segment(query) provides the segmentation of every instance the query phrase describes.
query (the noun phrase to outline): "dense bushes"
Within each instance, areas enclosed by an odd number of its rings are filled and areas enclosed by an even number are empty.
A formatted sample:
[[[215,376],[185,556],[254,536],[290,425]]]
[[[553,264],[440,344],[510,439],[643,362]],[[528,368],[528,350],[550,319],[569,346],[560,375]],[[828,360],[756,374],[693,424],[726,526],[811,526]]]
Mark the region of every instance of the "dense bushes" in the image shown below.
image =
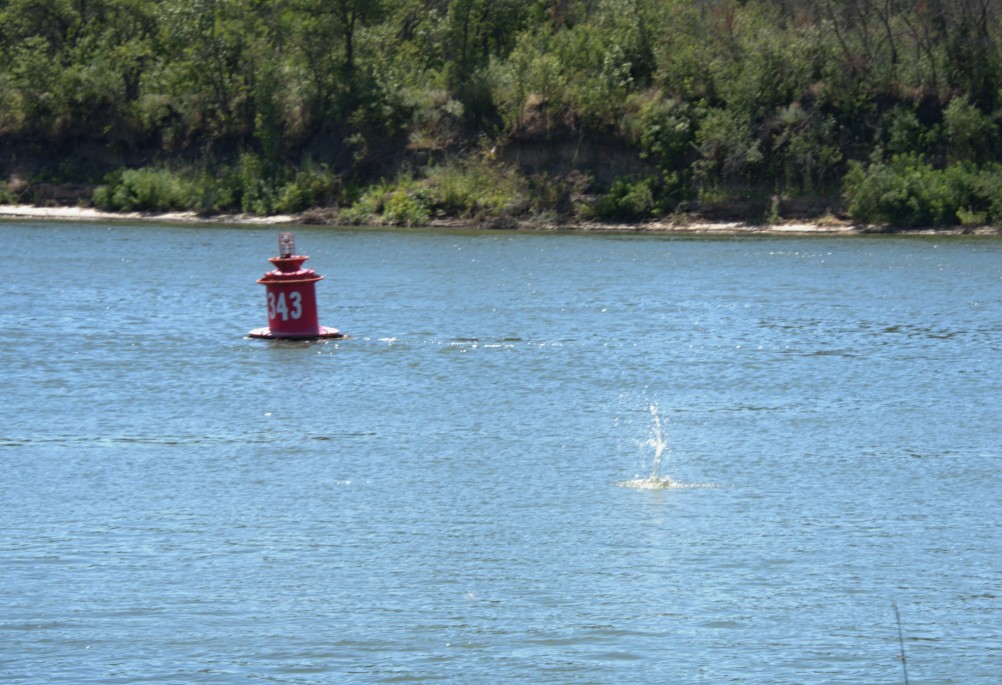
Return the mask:
[[[857,162],[852,163],[845,179],[845,191],[849,211],[858,221],[905,226],[924,226],[1002,224],[1002,166],[995,164],[982,168],[969,164],[955,164],[939,170],[912,153],[894,156],[890,162],[877,161],[867,165]]]
[[[858,221],[904,226],[932,226],[1002,224],[1002,166],[994,160],[998,152],[998,124],[963,96],[952,99],[939,113],[939,121],[923,122],[915,106],[896,105],[885,112],[882,118],[877,148],[867,163],[852,161],[843,180],[843,190],[848,212]]]
[[[116,211],[190,211],[208,214],[222,212],[244,212],[264,215],[288,212],[300,212],[312,207],[336,205],[342,197],[341,179],[325,168],[309,165],[295,173],[282,169],[271,169],[255,154],[243,154],[235,165],[214,169],[172,169],[165,167],[149,167],[132,170],[119,170],[108,175],[94,193],[92,202],[100,208]]]
[[[196,182],[188,180],[166,169],[147,168],[135,170],[123,170],[109,175],[106,185],[99,187],[94,193],[94,203],[101,208],[119,211],[161,211],[194,209],[200,206],[199,186]]]
[[[524,215],[528,211],[530,201],[528,184],[513,169],[504,165],[481,161],[468,161],[429,167],[420,178],[405,170],[394,183],[382,182],[369,188],[354,205],[342,213],[341,220],[348,223],[366,223],[404,225],[418,225],[426,222],[433,216],[444,216],[480,220]]]
[[[598,198],[595,207],[595,216],[600,219],[630,221],[639,221],[651,219],[661,212],[655,196],[655,191],[653,179],[649,178],[634,179],[626,177],[622,177],[615,180],[609,190]]]
[[[347,219],[416,223],[441,215],[474,218],[539,215],[640,221],[676,210],[759,198],[838,197],[854,219],[912,225],[999,220],[991,198],[1002,157],[1002,0],[957,5],[789,0],[355,0],[303,0],[292,3],[173,0],[11,0],[0,5],[0,195],[11,195],[10,183],[53,182],[57,176],[99,180],[117,163],[92,201],[114,209],[276,212],[338,206]],[[497,164],[514,145],[571,140],[583,151],[592,140],[614,141],[638,163],[602,168],[584,154],[552,159],[544,167]],[[84,143],[104,146],[101,164],[71,158]],[[70,156],[26,160],[23,146]]]

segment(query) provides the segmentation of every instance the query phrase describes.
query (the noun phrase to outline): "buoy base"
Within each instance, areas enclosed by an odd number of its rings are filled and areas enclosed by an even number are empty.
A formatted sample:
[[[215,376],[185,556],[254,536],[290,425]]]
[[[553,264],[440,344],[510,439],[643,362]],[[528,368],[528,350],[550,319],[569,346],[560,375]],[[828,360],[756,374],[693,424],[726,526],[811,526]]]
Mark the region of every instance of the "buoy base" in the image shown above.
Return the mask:
[[[268,327],[254,329],[249,332],[248,336],[254,338],[272,339],[299,340],[334,339],[348,337],[343,333],[335,328],[320,326],[317,333],[294,334],[280,333],[275,333]]]

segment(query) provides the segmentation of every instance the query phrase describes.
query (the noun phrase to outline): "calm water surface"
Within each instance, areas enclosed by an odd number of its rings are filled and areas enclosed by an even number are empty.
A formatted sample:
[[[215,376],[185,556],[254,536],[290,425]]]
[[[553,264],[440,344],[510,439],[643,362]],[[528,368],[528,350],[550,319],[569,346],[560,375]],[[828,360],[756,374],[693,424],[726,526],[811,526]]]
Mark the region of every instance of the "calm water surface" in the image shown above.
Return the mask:
[[[0,679],[8,683],[903,683],[897,604],[910,683],[996,684],[1002,667],[1002,240],[951,238],[684,239],[671,237],[296,229],[298,247],[325,278],[318,286],[321,323],[351,333],[351,340],[280,344],[243,337],[266,322],[261,277],[276,251],[277,229],[28,223],[0,223],[6,255],[0,282],[0,362],[6,387],[0,410]],[[641,490],[616,484],[655,475],[675,486]],[[659,473],[652,473],[658,421],[666,447]]]

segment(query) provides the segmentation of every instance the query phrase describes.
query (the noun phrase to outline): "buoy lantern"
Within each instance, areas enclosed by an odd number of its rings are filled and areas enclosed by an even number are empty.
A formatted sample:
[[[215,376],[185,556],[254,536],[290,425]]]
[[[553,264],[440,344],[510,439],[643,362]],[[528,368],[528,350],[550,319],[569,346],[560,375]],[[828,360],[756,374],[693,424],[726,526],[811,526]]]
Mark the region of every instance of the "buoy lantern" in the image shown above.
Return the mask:
[[[346,337],[338,329],[321,326],[318,321],[315,284],[324,278],[312,269],[302,267],[309,257],[295,254],[295,242],[293,233],[281,233],[279,237],[279,256],[268,259],[275,267],[256,282],[266,286],[266,296],[268,327],[253,329],[248,335],[255,338],[303,340]]]

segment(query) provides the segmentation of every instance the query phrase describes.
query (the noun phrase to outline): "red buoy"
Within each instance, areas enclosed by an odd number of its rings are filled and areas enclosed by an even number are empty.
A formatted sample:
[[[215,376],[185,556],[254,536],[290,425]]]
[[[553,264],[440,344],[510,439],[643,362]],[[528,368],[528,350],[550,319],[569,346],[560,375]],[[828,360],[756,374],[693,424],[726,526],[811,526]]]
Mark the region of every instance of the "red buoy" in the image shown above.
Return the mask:
[[[256,282],[266,285],[266,295],[268,327],[255,329],[249,332],[249,337],[275,339],[293,339],[297,340],[346,337],[338,329],[321,326],[318,322],[315,288],[316,282],[324,278],[312,269],[302,267],[309,257],[295,254],[294,234],[282,232],[279,237],[279,256],[267,260],[278,268],[267,273]]]

